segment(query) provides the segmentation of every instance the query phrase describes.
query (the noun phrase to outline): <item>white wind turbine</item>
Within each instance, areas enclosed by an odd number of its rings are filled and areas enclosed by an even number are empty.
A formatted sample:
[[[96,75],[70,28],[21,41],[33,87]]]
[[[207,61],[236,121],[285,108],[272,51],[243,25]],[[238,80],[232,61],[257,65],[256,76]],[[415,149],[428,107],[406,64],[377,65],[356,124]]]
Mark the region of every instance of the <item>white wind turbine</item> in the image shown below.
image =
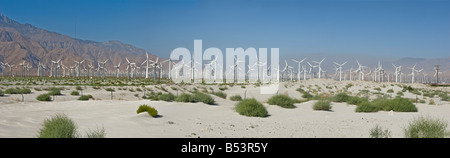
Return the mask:
[[[148,76],[149,62],[153,62],[153,61],[149,59],[147,50],[146,53],[146,60],[140,65],[142,66],[145,62],[146,64],[145,68],[144,66],[145,70],[145,77],[147,80]]]
[[[298,75],[297,73],[298,79],[300,82],[301,70],[301,63],[307,59],[305,58],[299,61],[294,59],[290,59],[293,61],[297,63],[298,65],[298,73],[297,71]]]
[[[116,78],[119,78],[120,68],[121,62],[118,62],[120,63],[116,66],[112,66],[117,69],[116,74]]]
[[[1,62],[0,61],[0,66],[2,69],[2,78],[4,78],[4,73],[6,65],[5,63]]]
[[[358,62],[360,61],[356,60],[358,65],[358,68],[354,71],[357,72],[358,72],[359,76],[359,80],[364,80],[364,76],[363,69],[365,66],[363,66]]]
[[[98,62],[99,67],[102,69],[102,78],[103,80],[105,76],[106,62],[110,59],[108,59],[103,62]]]
[[[320,80],[322,71],[321,64],[326,58],[327,57],[323,58],[320,62],[315,61],[311,61],[314,62],[318,64],[319,72],[318,77]]]
[[[382,82],[384,73],[384,69],[383,69],[381,64],[379,60],[378,62],[378,66],[375,70],[375,74],[374,72],[375,75],[374,80],[379,81],[377,82]]]
[[[127,63],[127,67],[128,77],[127,75],[129,81],[130,77],[131,73],[130,74],[131,68],[131,62],[126,58]]]
[[[415,75],[415,71],[417,71],[415,68],[416,64],[411,68],[412,67],[408,67],[406,68],[411,69],[411,74],[410,74],[412,78],[411,79],[411,83],[414,83]]]
[[[394,64],[392,64],[395,69],[395,73],[394,71],[395,75],[395,81],[396,83],[400,81],[399,78],[400,80],[401,68],[403,66],[397,66]]]
[[[81,64],[86,60],[78,61],[74,60],[75,64],[76,63],[77,74],[78,80],[80,78],[81,70]]]
[[[339,70],[339,81],[342,81],[342,66],[343,66],[349,61],[347,61],[341,64],[334,62],[334,64],[335,64],[339,67],[335,70]]]

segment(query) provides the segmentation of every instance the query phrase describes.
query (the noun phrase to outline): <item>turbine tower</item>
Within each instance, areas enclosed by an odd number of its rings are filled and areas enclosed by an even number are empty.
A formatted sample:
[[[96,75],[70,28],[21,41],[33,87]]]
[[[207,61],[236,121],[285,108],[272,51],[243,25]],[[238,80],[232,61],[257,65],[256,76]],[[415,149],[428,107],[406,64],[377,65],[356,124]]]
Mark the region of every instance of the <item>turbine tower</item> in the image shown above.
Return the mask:
[[[81,70],[81,64],[86,60],[78,61],[74,60],[75,64],[76,62],[76,67],[78,72],[77,74],[78,80],[80,78]]]
[[[341,64],[334,62],[334,65],[335,63],[338,67],[337,70],[339,70],[339,81],[342,81],[342,66],[343,66],[349,61],[347,61]]]
[[[400,77],[401,71],[401,67],[403,66],[397,66],[394,64],[392,64],[395,69],[395,81],[396,83],[400,81],[399,79]]]
[[[411,69],[411,74],[410,75],[412,76],[411,81],[411,83],[414,83],[415,76],[414,72],[418,70],[415,70],[415,68],[416,64],[411,68],[412,67],[408,67],[408,69]]]
[[[322,71],[321,64],[326,58],[327,57],[323,58],[320,62],[314,61],[312,61],[318,64],[319,72],[318,77],[320,80]]]
[[[119,78],[120,68],[119,70],[121,63],[120,61],[119,63],[116,67],[115,65],[114,68],[117,68],[116,74],[116,78]]]
[[[293,61],[297,63],[298,63],[298,73],[297,71],[298,75],[297,73],[298,79],[300,81],[301,76],[300,78],[301,74],[301,63],[307,59],[305,58],[303,59],[299,61],[298,61],[294,59],[291,60]]]

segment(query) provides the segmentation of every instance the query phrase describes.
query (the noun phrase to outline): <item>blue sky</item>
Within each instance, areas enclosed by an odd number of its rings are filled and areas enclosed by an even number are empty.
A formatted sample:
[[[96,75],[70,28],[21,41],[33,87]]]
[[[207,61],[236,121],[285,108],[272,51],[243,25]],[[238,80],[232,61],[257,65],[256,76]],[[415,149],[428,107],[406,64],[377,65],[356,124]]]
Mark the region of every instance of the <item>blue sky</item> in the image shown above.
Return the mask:
[[[225,52],[225,48],[247,47],[264,48],[280,48],[280,56],[285,57],[297,57],[318,54],[370,56],[397,57],[438,58],[450,56],[450,0],[427,1],[423,0],[395,0],[391,1],[361,0],[348,0],[342,1],[320,0],[281,1],[267,0],[260,1],[254,0],[237,0],[233,1],[215,0],[207,1],[141,0],[8,0],[0,0],[0,13],[22,23],[28,23],[38,27],[74,37],[76,24],[76,38],[102,42],[110,40],[117,40],[143,48],[156,55],[168,58],[170,52],[177,47],[184,47],[192,49],[194,39],[203,39],[203,48],[216,47]]]

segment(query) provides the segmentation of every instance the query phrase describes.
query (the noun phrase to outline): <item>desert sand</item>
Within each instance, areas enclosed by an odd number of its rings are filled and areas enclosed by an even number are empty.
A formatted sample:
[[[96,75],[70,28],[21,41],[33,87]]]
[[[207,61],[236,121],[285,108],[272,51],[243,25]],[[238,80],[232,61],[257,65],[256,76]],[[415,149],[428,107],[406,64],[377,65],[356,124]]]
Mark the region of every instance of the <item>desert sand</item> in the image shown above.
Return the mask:
[[[345,103],[332,103],[332,111],[313,111],[312,106],[316,100],[295,104],[296,108],[292,109],[287,109],[265,103],[272,95],[259,95],[259,87],[252,85],[245,85],[245,89],[238,84],[223,91],[227,96],[226,100],[213,95],[217,105],[209,105],[202,103],[187,103],[156,101],[141,98],[144,92],[136,91],[131,93],[128,89],[137,87],[128,86],[126,90],[118,90],[117,86],[113,100],[109,99],[111,94],[103,89],[94,89],[87,85],[82,94],[91,94],[96,100],[82,101],[77,100],[78,96],[71,96],[70,92],[75,90],[75,86],[56,86],[67,88],[62,91],[63,96],[57,96],[55,101],[49,102],[36,101],[36,96],[47,91],[37,91],[31,88],[32,94],[25,95],[25,101],[21,103],[21,95],[6,95],[0,98],[0,137],[25,138],[35,138],[44,120],[58,113],[64,113],[75,121],[81,134],[102,127],[106,130],[106,138],[120,137],[181,138],[188,137],[240,138],[244,137],[259,138],[335,138],[369,138],[369,130],[377,124],[392,131],[392,137],[404,137],[403,130],[413,118],[423,115],[429,115],[433,117],[442,119],[450,123],[450,102],[440,101],[440,98],[417,97],[427,102],[416,104],[419,112],[390,112],[382,111],[374,113],[355,113],[356,106]],[[386,94],[387,89],[394,89],[393,97],[402,89],[395,83],[379,83],[364,81],[344,81],[322,80],[317,79],[299,82],[281,82],[279,93],[288,95],[302,100],[301,95],[296,89],[303,86],[303,90],[314,89],[321,93],[336,93],[351,82],[354,86],[347,89],[354,95],[364,89],[375,93],[374,87],[386,86],[379,91]],[[227,99],[236,94],[244,96],[245,91],[247,98],[255,98],[263,103],[270,115],[264,118],[241,116],[233,108],[237,102]],[[169,92],[176,93],[178,92],[168,87],[177,87],[179,93],[195,87],[200,90],[204,87],[210,92],[210,88],[220,92],[219,85],[207,85],[196,84],[184,86],[170,85],[144,86],[159,92],[161,87],[165,87]],[[140,104],[145,104],[155,107],[161,117],[153,118],[146,113],[135,114]],[[415,88],[432,89],[437,89],[449,92],[450,88],[434,88],[419,84],[405,84]],[[408,92],[404,92],[404,98],[414,98],[417,96]],[[434,100],[439,105],[428,105],[430,99]],[[2,86],[3,90],[14,86]],[[369,93],[370,97],[375,98],[375,94]],[[41,88],[41,86],[29,86]]]

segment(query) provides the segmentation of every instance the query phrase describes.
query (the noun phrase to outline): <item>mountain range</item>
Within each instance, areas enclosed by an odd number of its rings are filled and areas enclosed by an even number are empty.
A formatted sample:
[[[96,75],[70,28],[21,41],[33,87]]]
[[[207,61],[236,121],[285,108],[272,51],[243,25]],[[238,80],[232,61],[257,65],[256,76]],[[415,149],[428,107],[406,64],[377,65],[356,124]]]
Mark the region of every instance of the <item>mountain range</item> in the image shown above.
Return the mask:
[[[113,64],[117,66],[118,62],[122,63],[121,69],[125,69],[127,62],[125,58],[129,58],[130,62],[135,62],[139,66],[145,59],[146,50],[127,44],[117,41],[98,42],[94,41],[76,39],[68,36],[38,28],[30,24],[21,24],[1,14],[0,15],[0,61],[17,65],[25,61],[28,64],[34,68],[37,68],[39,62],[50,66],[51,60],[58,61],[60,58],[64,65],[71,66],[75,64],[74,60],[80,61],[85,59],[85,63],[90,63],[97,67],[97,63],[107,60],[106,67],[109,71],[113,68]],[[149,53],[149,59],[154,60],[158,57]]]

